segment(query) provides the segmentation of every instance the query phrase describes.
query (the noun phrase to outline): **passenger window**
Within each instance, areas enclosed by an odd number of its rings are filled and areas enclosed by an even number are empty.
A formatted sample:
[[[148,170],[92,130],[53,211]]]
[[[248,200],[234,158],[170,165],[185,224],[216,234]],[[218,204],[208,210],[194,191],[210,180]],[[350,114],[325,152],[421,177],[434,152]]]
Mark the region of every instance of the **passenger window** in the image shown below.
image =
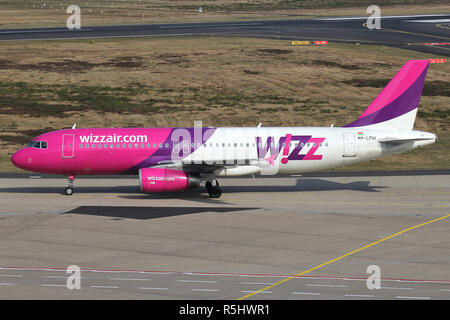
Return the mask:
[[[128,144],[128,148],[132,148],[134,146],[131,144],[132,143]]]
[[[137,144],[134,144],[134,147],[137,148],[139,147],[139,144],[135,143]]]
[[[116,144],[116,148],[120,148],[120,144]]]
[[[110,144],[110,148],[114,148],[114,144]]]
[[[100,144],[98,144],[98,148],[101,148],[103,146]]]
[[[166,148],[169,148],[169,144],[167,142],[165,145]]]
[[[85,145],[81,144],[79,146],[80,148],[84,148],[82,147]]]
[[[104,148],[108,148],[108,144],[104,144]]]
[[[126,148],[126,144],[122,144],[122,148]]]
[[[92,148],[95,148],[95,144],[92,144]]]
[[[87,144],[85,146],[86,148],[90,148],[88,147],[91,145]]]

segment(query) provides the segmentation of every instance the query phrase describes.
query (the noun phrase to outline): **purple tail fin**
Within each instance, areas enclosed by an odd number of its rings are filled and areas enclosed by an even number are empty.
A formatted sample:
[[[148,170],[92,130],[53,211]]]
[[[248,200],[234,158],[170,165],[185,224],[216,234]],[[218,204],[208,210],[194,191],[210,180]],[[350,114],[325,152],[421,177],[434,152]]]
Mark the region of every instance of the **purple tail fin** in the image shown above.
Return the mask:
[[[372,125],[393,126],[402,129],[412,129],[414,124],[415,117],[419,103],[429,63],[429,60],[408,60],[405,64],[395,76],[382,91],[357,120],[344,127],[360,127]]]

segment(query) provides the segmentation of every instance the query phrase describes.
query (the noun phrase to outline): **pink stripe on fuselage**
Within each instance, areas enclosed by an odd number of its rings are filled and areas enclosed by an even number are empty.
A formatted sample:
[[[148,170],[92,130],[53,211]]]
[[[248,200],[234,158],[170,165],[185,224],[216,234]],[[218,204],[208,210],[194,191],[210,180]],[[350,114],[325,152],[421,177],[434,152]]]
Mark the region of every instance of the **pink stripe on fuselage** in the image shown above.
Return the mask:
[[[417,79],[422,73],[429,64],[429,60],[409,60],[399,71],[395,76],[375,99],[364,112],[359,118],[362,118],[375,112],[381,109],[396,99],[408,89]]]
[[[39,136],[34,139],[38,141],[42,140],[48,142],[48,149],[44,150],[34,150],[31,148],[25,152],[35,155],[36,162],[33,166],[27,169],[31,171],[65,174],[115,174],[120,173],[140,163],[152,155],[159,149],[159,145],[164,143],[172,131],[172,128],[125,128],[103,129],[83,129],[73,129],[53,131]],[[74,158],[63,158],[61,147],[62,136],[74,134]],[[148,143],[151,144],[151,148],[146,148]],[[138,148],[135,148],[134,144],[139,144]],[[115,147],[118,143],[121,147]],[[144,143],[144,149],[140,146]],[[95,148],[91,148],[94,143]],[[128,144],[132,144],[131,149]],[[155,143],[157,147],[152,147]],[[90,148],[85,148],[87,144]],[[105,148],[105,144],[109,145]],[[100,148],[97,146],[101,144]],[[112,143],[114,146],[110,147]]]

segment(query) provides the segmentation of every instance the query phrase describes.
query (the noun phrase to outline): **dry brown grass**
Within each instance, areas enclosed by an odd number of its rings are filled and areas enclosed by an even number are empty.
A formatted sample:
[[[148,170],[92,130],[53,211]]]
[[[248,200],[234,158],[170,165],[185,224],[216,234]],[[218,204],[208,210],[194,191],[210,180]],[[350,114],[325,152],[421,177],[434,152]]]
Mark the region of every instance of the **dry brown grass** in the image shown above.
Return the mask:
[[[20,103],[9,106],[8,113],[3,110],[0,114],[0,170],[7,171],[17,170],[8,162],[11,153],[25,143],[11,137],[17,135],[30,139],[40,131],[70,127],[75,122],[81,127],[164,126],[192,126],[194,120],[202,120],[204,126],[256,126],[260,121],[265,126],[316,126],[343,125],[356,119],[382,88],[354,87],[343,81],[355,79],[390,79],[408,59],[423,59],[431,56],[411,51],[373,46],[361,46],[337,44],[324,47],[291,47],[288,41],[235,38],[204,37],[200,38],[114,39],[96,41],[95,45],[85,41],[49,41],[0,43],[0,83],[23,82],[45,89],[38,101],[47,105],[70,104],[55,93],[55,86],[85,88],[106,86],[123,90],[138,87],[146,89],[128,97],[130,102],[139,106],[139,112],[112,112],[108,109],[96,110],[83,104],[84,111],[67,111],[41,117],[25,108],[19,113]],[[427,153],[416,152],[387,159],[376,163],[374,169],[405,168],[449,167],[449,119],[430,116],[416,119],[416,129],[436,132],[443,137],[443,142],[427,149]],[[449,96],[423,96],[420,111],[448,110],[450,103]],[[448,81],[449,64],[431,65],[426,81]]]

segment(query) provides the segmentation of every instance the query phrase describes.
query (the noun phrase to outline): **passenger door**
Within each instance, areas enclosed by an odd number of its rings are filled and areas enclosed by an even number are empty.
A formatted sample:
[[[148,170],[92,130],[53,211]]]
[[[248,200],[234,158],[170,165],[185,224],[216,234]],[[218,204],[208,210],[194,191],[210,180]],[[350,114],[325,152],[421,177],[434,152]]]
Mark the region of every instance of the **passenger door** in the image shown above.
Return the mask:
[[[74,134],[63,134],[62,145],[62,158],[74,158]]]
[[[355,151],[355,140],[354,133],[344,133],[343,136],[343,157],[354,157],[356,156]]]

